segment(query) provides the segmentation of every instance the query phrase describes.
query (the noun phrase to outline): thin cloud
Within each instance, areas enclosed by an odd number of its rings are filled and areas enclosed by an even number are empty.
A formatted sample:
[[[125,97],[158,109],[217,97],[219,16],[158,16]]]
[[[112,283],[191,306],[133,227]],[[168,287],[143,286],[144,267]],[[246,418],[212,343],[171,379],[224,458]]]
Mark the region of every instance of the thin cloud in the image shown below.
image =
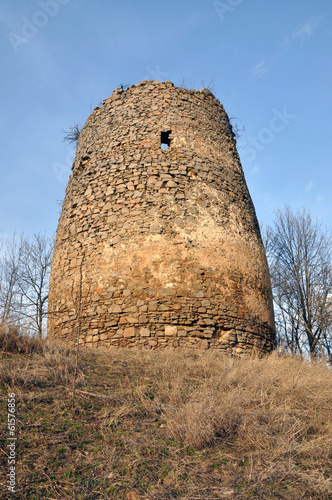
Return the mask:
[[[268,70],[267,64],[265,60],[262,60],[262,61],[256,64],[251,70],[251,75],[255,78],[259,78],[264,77]]]
[[[310,192],[312,190],[313,184],[312,180],[310,180],[308,184],[305,186],[305,190],[306,192]]]
[[[315,32],[324,17],[322,16],[316,18],[312,18],[306,21],[301,27],[296,30],[290,35],[286,36],[284,40],[282,41],[281,46],[284,50],[288,50],[294,42],[301,43],[306,39],[312,36]]]
[[[318,195],[316,199],[317,202],[319,203],[323,201],[324,200],[324,196],[320,195]]]
[[[253,78],[261,78],[265,76],[270,68],[276,60],[282,56],[284,52],[290,49],[293,43],[302,44],[304,40],[314,35],[314,34],[322,20],[325,16],[319,16],[321,17],[312,18],[308,20],[301,26],[292,33],[284,38],[284,39],[280,44],[277,50],[269,60],[262,60],[252,67],[250,73]]]

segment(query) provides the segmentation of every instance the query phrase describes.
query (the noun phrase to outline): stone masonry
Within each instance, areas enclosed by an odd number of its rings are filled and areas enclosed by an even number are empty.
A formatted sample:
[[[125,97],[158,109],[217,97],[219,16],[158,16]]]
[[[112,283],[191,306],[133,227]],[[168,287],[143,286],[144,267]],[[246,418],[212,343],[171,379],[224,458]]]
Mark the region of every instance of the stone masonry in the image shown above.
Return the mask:
[[[134,85],[126,90],[116,89],[111,96],[92,112],[81,132],[58,226],[50,283],[48,336],[70,345],[78,343],[90,346],[132,346],[150,348],[176,347],[213,348],[240,355],[252,352],[268,352],[274,348],[275,336],[269,273],[253,203],[247,188],[236,147],[233,131],[224,108],[208,89],[190,90],[175,87],[171,82],[160,82],[149,80]]]

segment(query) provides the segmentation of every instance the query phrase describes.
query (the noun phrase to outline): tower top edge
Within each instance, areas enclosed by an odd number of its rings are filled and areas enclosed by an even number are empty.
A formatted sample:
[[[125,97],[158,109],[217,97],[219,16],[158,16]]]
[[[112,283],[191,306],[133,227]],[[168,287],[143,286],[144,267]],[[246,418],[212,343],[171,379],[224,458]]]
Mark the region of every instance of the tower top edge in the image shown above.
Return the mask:
[[[172,82],[168,80],[162,81],[154,80],[143,80],[130,86],[125,85],[121,85],[113,90],[111,96],[107,98],[102,101],[103,104],[108,103],[110,99],[115,97],[118,98],[123,95],[134,93],[138,93],[141,89],[142,92],[147,90],[152,92],[155,91],[174,90],[184,94],[197,95],[203,95],[211,98],[220,104],[220,102],[217,98],[212,91],[207,88],[202,88],[198,90],[194,89],[187,88],[182,86],[177,86]]]

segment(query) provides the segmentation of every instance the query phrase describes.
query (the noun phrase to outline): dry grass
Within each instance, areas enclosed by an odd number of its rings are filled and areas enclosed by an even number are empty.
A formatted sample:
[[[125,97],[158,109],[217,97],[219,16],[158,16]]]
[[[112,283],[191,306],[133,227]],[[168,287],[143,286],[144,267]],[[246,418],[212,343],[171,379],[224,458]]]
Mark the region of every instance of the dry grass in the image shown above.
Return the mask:
[[[71,349],[46,342],[29,336],[23,333],[17,328],[12,327],[0,332],[0,350],[2,358],[11,358],[11,363],[5,362],[0,364],[0,382],[9,387],[30,389],[34,387],[42,387],[53,386],[56,384],[69,384],[73,382],[73,378],[75,371],[75,353]],[[80,384],[83,375],[78,371],[76,379],[76,384]],[[23,354],[29,356],[17,356],[13,358],[13,354]],[[35,358],[34,354],[41,355]]]
[[[39,340],[35,338],[30,337],[18,327],[14,325],[5,326],[5,325],[0,327],[0,352],[1,356],[2,356],[14,353],[30,354],[33,352],[41,352],[43,343]]]
[[[0,368],[1,395],[4,402],[8,391],[16,393],[19,416],[18,498],[84,498],[155,499],[296,499],[329,499],[332,495],[331,472],[332,443],[331,409],[332,379],[331,372],[321,364],[312,365],[297,358],[273,355],[262,359],[241,360],[221,357],[217,352],[102,350],[80,352],[75,405],[71,405],[73,376],[75,372],[75,354],[67,349],[45,345],[41,353],[17,354],[2,360]],[[2,419],[6,418],[6,408],[2,405]],[[6,469],[6,459],[0,464]]]

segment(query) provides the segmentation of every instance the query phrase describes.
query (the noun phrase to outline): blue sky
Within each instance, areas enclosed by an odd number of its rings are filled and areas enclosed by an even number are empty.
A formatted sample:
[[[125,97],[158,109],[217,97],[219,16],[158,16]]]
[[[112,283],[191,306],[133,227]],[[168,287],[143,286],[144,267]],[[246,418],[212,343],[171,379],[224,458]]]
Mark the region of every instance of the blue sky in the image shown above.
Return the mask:
[[[294,209],[305,205],[328,225],[332,224],[331,167],[332,55],[332,4],[330,0],[219,0],[119,1],[93,0],[2,0],[0,7],[0,53],[2,65],[0,84],[1,114],[0,122],[1,144],[0,175],[0,235],[10,235],[15,231],[29,235],[40,231],[50,235],[55,231],[74,153],[73,148],[64,143],[62,131],[77,122],[83,125],[92,109],[121,83],[132,85],[143,79],[170,80],[177,84],[184,80],[188,86],[199,89],[212,83],[214,93],[240,128],[245,127],[238,144],[243,167],[259,220],[265,224],[270,223],[273,217],[273,208],[288,202]]]

